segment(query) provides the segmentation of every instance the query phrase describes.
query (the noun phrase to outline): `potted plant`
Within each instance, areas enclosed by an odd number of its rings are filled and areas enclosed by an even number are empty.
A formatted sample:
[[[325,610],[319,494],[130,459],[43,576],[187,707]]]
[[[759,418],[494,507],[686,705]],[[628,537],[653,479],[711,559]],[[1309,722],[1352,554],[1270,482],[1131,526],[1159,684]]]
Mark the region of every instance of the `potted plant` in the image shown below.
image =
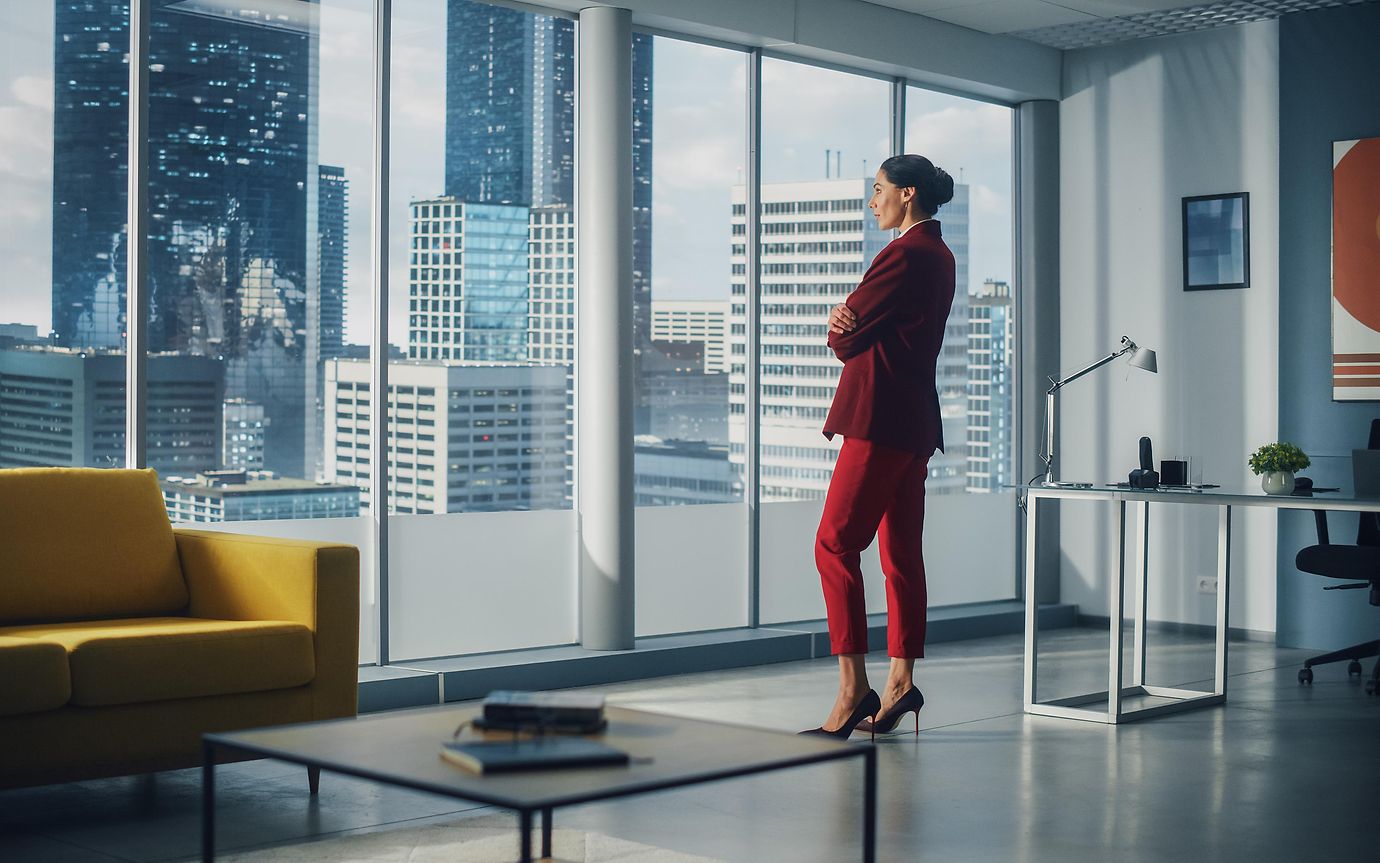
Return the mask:
[[[1311,462],[1308,456],[1296,445],[1286,442],[1277,442],[1261,446],[1249,459],[1249,464],[1254,474],[1262,476],[1262,489],[1268,494],[1283,495],[1291,494],[1295,486],[1294,473],[1310,466]]]

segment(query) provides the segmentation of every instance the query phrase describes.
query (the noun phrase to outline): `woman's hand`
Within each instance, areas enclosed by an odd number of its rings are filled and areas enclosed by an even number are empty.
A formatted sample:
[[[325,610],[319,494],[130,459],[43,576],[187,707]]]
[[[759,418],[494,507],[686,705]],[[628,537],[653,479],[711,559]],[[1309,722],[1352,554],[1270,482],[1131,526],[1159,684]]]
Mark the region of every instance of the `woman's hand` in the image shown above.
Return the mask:
[[[842,334],[850,332],[857,327],[856,317],[852,310],[844,303],[840,303],[831,310],[828,322],[828,329],[831,334]]]

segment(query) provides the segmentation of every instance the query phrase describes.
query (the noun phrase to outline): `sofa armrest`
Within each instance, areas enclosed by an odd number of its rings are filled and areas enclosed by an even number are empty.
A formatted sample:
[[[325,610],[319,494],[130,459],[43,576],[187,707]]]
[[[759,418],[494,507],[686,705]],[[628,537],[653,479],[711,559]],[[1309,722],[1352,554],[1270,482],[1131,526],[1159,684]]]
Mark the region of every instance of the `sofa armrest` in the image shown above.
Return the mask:
[[[274,538],[178,528],[174,530],[180,561],[190,597],[189,616],[225,620],[273,620],[298,622],[313,632],[316,671],[312,685],[315,701],[314,718],[355,715],[357,701],[359,604],[359,551],[354,545]]]

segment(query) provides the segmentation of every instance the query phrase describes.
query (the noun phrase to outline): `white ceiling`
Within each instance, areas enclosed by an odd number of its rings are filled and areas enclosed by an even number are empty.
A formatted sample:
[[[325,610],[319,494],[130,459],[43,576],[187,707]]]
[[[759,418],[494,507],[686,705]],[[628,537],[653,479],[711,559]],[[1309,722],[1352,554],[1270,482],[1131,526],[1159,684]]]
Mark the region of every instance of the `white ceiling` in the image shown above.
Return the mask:
[[[974,0],[864,0],[868,2],[922,15],[986,33],[1011,35],[1059,48],[1078,48],[1277,17],[1287,13],[1327,7],[1373,2],[1378,0],[1194,0]]]

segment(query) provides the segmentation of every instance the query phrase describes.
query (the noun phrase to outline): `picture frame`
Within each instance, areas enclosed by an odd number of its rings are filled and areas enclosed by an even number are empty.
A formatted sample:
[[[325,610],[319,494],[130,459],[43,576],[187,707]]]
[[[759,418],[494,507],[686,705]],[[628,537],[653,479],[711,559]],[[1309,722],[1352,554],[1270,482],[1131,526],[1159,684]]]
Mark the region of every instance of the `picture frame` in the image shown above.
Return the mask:
[[[1333,141],[1332,145],[1331,268],[1331,382],[1333,402],[1380,401],[1380,302],[1375,287],[1380,270],[1380,232],[1377,228],[1374,190],[1380,182],[1380,137]]]
[[[1193,291],[1248,288],[1250,283],[1249,252],[1249,194],[1245,192],[1184,197],[1182,201],[1183,249],[1183,290]]]

